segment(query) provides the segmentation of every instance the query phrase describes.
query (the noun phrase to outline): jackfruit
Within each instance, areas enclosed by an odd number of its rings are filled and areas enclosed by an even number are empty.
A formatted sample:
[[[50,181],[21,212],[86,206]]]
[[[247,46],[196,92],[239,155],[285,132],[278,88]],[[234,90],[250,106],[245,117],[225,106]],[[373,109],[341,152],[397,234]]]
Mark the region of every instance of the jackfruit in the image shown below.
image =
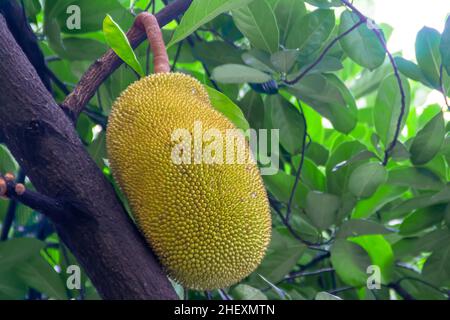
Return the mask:
[[[248,275],[260,264],[270,240],[271,228],[270,211],[266,192],[257,166],[254,162],[236,163],[195,163],[195,152],[191,157],[192,162],[174,163],[172,155],[177,141],[173,140],[172,133],[178,129],[186,129],[193,137],[195,123],[201,123],[203,130],[214,129],[224,135],[236,126],[211,106],[207,92],[200,82],[190,76],[179,73],[158,73],[142,79],[130,85],[120,96],[113,105],[107,128],[107,147],[111,169],[115,178],[128,200],[134,217],[139,227],[171,278],[188,288],[200,290],[209,290],[227,287],[241,280]],[[239,140],[248,154],[250,149],[245,140]],[[208,146],[208,142],[201,141],[203,149]],[[236,154],[239,141],[231,152]],[[216,155],[222,152],[216,150]]]

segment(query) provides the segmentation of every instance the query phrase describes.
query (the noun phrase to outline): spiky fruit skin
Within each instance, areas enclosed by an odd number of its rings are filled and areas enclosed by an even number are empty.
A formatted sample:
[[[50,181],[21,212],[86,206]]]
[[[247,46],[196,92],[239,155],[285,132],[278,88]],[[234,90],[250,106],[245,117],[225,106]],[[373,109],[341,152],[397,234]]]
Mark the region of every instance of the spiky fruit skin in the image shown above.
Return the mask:
[[[239,281],[251,273],[260,264],[270,240],[271,226],[270,212],[266,192],[256,163],[234,164],[175,164],[171,158],[174,145],[171,134],[176,129],[185,128],[193,135],[194,121],[201,121],[204,130],[215,128],[225,135],[227,129],[235,129],[234,125],[220,113],[212,108],[206,90],[195,78],[179,73],[165,73],[148,76],[130,85],[114,103],[107,128],[107,146],[111,168],[115,178],[128,200],[138,225],[170,276],[185,287],[200,290],[209,290],[227,287]]]

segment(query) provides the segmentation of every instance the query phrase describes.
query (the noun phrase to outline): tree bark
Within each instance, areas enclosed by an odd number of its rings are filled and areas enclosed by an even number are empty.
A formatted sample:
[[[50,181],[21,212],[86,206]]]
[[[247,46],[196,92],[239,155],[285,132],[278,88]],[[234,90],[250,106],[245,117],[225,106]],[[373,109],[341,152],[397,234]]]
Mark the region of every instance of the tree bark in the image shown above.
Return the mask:
[[[71,121],[56,103],[41,81],[38,75],[9,31],[4,17],[0,14],[0,129],[0,135],[33,184],[40,193],[58,199],[66,209],[65,214],[54,222],[59,236],[75,255],[103,299],[178,299],[176,294],[154,255],[139,232],[126,213],[113,188],[87,153],[80,140]]]
[[[19,3],[19,1],[13,0],[0,0],[0,13],[4,15],[9,29],[16,41],[22,49],[30,62],[34,67],[40,78],[48,90],[51,91],[51,83],[48,74],[49,70],[45,62],[44,56],[39,47],[37,39],[28,22],[24,8]]]

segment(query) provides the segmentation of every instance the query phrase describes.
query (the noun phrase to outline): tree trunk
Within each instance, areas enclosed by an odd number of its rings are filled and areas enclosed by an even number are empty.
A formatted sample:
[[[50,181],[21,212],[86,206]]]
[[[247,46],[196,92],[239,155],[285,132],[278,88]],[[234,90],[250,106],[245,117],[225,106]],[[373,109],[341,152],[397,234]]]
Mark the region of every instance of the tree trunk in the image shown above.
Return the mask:
[[[106,299],[176,299],[177,295],[151,250],[128,216],[110,184],[83,147],[71,121],[56,103],[41,81],[38,75],[9,31],[4,17],[0,14],[0,135],[37,190],[45,195],[56,198],[67,208],[65,214],[52,219],[60,237],[77,258],[102,297]]]

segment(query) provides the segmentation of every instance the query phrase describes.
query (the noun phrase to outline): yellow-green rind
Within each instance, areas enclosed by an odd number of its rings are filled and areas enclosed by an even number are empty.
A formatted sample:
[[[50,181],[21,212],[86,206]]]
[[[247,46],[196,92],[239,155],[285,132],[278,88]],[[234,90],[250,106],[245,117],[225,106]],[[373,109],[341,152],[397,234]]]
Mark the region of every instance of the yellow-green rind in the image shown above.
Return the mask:
[[[227,130],[236,128],[228,119],[211,107],[208,95],[202,84],[190,76],[179,73],[164,73],[149,76],[130,85],[114,103],[109,120],[107,132],[107,146],[111,168],[115,178],[129,201],[134,216],[141,230],[171,277],[186,287],[199,290],[210,290],[230,286],[250,274],[260,263],[270,240],[271,222],[269,206],[265,189],[256,163],[234,164],[173,164],[171,156],[174,145],[171,136],[175,129],[188,129],[193,135],[194,121],[201,121],[204,130],[215,128],[225,135]]]

